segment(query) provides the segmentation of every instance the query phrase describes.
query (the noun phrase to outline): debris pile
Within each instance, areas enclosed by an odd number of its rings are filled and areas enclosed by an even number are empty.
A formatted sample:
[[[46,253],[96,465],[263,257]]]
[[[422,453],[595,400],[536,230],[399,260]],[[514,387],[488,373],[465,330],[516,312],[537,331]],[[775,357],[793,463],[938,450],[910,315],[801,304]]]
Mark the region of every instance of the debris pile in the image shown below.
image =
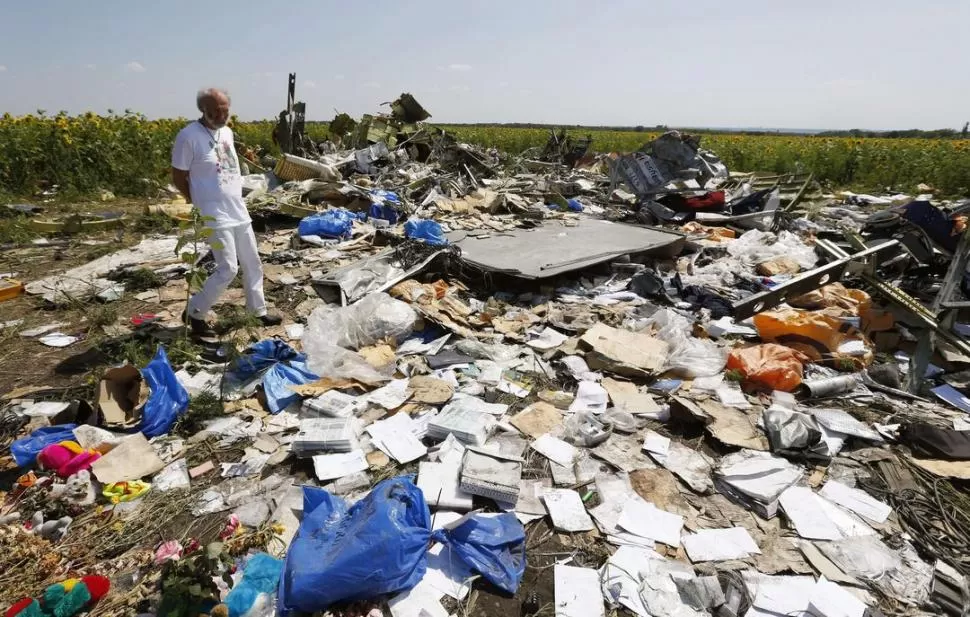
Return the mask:
[[[334,122],[332,143],[315,145],[313,159],[289,155],[247,180],[249,209],[267,226],[259,240],[271,297],[287,318],[280,327],[237,327],[190,359],[177,357],[189,264],[175,256],[176,237],[151,238],[70,271],[24,282],[26,294],[53,305],[131,293],[135,270],[150,270],[159,280],[136,296],[154,310],[106,327],[114,337],[147,340],[159,350],[146,364],[117,366],[102,374],[93,402],[44,387],[6,393],[0,429],[13,457],[1,519],[0,600],[16,615],[58,614],[259,615],[307,613],[407,617],[514,614],[758,617],[967,614],[970,481],[970,326],[962,322],[970,295],[966,205],[919,197],[827,193],[807,174],[732,173],[693,136],[671,130],[634,153],[591,153],[589,142],[554,133],[544,151],[515,156],[465,145],[425,122],[429,114],[406,93],[384,114]],[[64,337],[42,344],[79,344],[70,323],[19,335]]]

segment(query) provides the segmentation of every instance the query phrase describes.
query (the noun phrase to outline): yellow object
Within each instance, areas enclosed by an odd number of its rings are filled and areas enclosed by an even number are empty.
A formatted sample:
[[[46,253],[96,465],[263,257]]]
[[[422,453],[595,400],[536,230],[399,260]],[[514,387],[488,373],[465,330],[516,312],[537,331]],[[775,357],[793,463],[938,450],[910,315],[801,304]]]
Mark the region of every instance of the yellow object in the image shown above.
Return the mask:
[[[70,592],[74,587],[74,586],[80,582],[80,580],[75,578],[70,578],[65,580],[60,583],[64,588],[66,592]]]
[[[118,482],[105,485],[102,494],[110,500],[114,504],[131,501],[141,496],[151,488],[150,484],[142,481],[134,480],[136,481]]]
[[[25,286],[23,282],[13,279],[0,279],[0,302],[10,300],[24,293]]]

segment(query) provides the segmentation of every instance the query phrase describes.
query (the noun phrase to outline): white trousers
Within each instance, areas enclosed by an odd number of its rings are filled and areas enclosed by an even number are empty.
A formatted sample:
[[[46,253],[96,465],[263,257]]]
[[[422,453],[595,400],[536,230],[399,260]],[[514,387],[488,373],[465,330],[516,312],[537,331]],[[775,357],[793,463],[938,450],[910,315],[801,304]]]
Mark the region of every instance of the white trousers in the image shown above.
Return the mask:
[[[247,309],[258,316],[264,316],[267,312],[263,288],[263,273],[255,236],[250,222],[230,228],[215,230],[209,239],[210,245],[214,240],[221,244],[221,250],[212,250],[217,269],[206,279],[203,288],[189,299],[188,307],[190,316],[199,319],[205,319],[206,315],[241,269]]]

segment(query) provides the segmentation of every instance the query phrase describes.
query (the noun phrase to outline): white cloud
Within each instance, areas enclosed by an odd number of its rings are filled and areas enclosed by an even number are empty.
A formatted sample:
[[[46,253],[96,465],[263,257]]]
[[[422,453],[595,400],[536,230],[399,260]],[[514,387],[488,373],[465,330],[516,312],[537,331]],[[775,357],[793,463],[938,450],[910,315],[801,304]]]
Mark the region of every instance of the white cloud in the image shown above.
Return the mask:
[[[310,80],[306,80],[303,82],[303,86],[310,89],[313,89],[317,87],[317,83],[314,81]]]
[[[88,70],[96,70],[97,66],[98,65],[89,63],[84,65],[84,68]]]
[[[335,81],[336,80],[344,80],[345,78],[346,77],[342,74],[338,74],[334,76]]]
[[[0,65],[0,72],[5,72],[7,71],[7,67],[4,65]]]
[[[450,85],[449,90],[455,92],[460,92],[467,93],[471,91],[471,89],[468,85],[463,86],[459,86],[455,85],[457,86],[451,86]]]
[[[132,61],[128,63],[124,67],[127,72],[140,73],[145,72],[146,68],[140,63],[136,61]]]
[[[462,72],[469,71],[473,68],[470,65],[461,63],[453,63],[449,64],[447,68],[452,71],[458,71]]]
[[[371,88],[375,89],[380,88],[380,83],[375,81],[368,81],[363,84],[364,87]]]

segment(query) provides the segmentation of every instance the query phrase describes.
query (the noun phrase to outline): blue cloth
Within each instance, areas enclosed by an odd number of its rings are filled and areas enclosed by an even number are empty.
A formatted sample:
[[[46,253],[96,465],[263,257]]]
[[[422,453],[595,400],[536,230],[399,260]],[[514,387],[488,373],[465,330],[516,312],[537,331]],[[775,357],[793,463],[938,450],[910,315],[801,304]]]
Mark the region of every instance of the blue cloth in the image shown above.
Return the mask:
[[[240,617],[250,610],[261,594],[271,594],[275,592],[278,586],[284,562],[265,553],[257,553],[249,558],[244,567],[242,579],[230,591],[224,600],[229,610],[229,617]]]
[[[164,346],[160,346],[153,360],[140,371],[150,390],[150,394],[143,410],[139,429],[148,439],[168,433],[179,417],[187,410],[189,403],[189,395],[177,379],[167,357]]]
[[[306,363],[306,355],[297,352],[286,343],[277,339],[266,339],[249,347],[243,355],[234,362],[228,377],[234,381],[247,382],[262,372],[262,384],[268,410],[275,415],[294,402],[300,399],[300,395],[290,389],[290,385],[301,385],[318,380],[319,376],[310,370]]]
[[[414,218],[407,220],[404,228],[405,236],[409,238],[422,240],[431,245],[447,245],[449,241],[444,237],[442,228],[436,221]]]
[[[67,440],[75,441],[73,430],[76,424],[62,424],[64,425],[49,426],[38,428],[28,436],[14,441],[10,447],[11,454],[18,466],[27,467],[35,462],[37,456],[44,447]]]

